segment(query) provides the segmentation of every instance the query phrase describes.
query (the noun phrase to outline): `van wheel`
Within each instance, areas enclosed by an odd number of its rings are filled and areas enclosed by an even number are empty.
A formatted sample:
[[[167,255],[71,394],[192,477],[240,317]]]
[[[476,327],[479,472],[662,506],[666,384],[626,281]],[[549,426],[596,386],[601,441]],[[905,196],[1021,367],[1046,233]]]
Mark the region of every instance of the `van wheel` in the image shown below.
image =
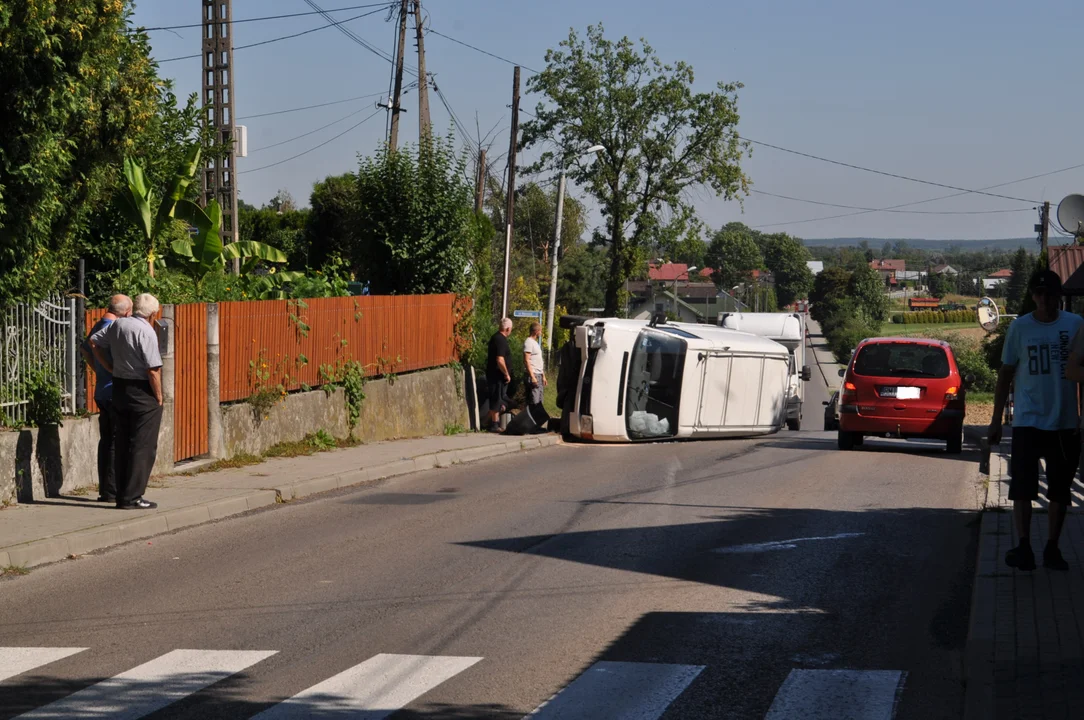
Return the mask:
[[[841,430],[838,432],[837,441],[839,450],[846,451],[853,450],[856,445],[856,438],[854,433],[846,432]]]
[[[794,431],[801,431],[801,417],[798,418],[790,419],[788,418],[786,423],[789,430]]]
[[[949,454],[962,454],[962,434],[955,434],[947,439],[946,446],[946,452]]]

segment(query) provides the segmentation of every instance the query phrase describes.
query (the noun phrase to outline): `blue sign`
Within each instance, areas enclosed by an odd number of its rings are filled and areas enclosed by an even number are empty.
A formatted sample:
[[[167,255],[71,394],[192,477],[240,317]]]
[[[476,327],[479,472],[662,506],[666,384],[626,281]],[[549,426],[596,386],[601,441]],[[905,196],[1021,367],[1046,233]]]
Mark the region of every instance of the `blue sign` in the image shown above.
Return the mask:
[[[513,317],[520,318],[535,318],[540,320],[542,317],[542,310],[515,310],[513,313]]]

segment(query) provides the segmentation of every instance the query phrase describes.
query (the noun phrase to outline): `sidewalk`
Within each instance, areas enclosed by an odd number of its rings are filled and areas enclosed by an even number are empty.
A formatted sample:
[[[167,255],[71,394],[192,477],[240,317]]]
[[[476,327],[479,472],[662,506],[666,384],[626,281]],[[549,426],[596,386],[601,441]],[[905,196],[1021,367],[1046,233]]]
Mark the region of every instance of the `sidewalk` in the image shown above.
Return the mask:
[[[189,476],[175,475],[152,479],[147,497],[160,505],[155,511],[119,511],[114,506],[96,502],[96,492],[82,497],[66,496],[0,510],[0,569],[9,566],[27,567],[52,562],[112,546],[323,492],[416,472],[559,444],[559,436],[552,434],[519,437],[483,434],[468,434],[384,442],[294,458],[270,459],[256,465]]]
[[[1041,567],[1031,572],[1018,572],[1004,565],[1004,553],[1016,543],[1008,491],[1009,476],[1008,455],[1010,443],[1007,437],[991,455],[987,504],[990,509],[983,513],[966,657],[967,690],[965,716],[967,720],[1067,719],[1084,715],[1084,515],[1070,511],[1061,539],[1061,548],[1071,567],[1068,573],[1045,571],[1041,566],[1041,552],[1046,542],[1048,527],[1045,497],[1035,503],[1031,541]],[[1074,505],[1084,503],[1084,488],[1078,479],[1074,485]]]

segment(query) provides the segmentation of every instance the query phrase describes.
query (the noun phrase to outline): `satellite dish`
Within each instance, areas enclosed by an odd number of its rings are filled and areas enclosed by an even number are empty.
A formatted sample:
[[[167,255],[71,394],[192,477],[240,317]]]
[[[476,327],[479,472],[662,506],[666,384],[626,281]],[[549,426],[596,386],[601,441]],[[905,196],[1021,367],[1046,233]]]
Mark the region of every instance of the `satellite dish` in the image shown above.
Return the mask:
[[[1059,204],[1057,211],[1057,219],[1063,230],[1075,236],[1084,236],[1084,195],[1073,194],[1064,198]]]
[[[980,326],[989,333],[993,333],[998,329],[1000,322],[1000,313],[994,300],[988,297],[983,297],[979,302],[977,308],[977,319]]]

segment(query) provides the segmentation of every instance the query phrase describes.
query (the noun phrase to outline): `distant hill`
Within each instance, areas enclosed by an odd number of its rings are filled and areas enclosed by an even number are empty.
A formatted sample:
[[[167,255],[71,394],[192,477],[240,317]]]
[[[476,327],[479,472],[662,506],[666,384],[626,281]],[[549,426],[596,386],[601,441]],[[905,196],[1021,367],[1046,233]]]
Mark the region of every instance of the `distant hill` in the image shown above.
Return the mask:
[[[997,250],[1014,250],[1021,247],[1033,252],[1038,252],[1038,244],[1035,237],[977,240],[941,239],[937,240],[925,239],[855,238],[845,238],[803,239],[804,244],[811,247],[854,247],[865,241],[869,243],[870,248],[877,252],[887,243],[905,242],[909,247],[919,250],[934,251],[944,251],[951,247],[966,251]],[[1064,239],[1051,237],[1051,245],[1060,244]]]

